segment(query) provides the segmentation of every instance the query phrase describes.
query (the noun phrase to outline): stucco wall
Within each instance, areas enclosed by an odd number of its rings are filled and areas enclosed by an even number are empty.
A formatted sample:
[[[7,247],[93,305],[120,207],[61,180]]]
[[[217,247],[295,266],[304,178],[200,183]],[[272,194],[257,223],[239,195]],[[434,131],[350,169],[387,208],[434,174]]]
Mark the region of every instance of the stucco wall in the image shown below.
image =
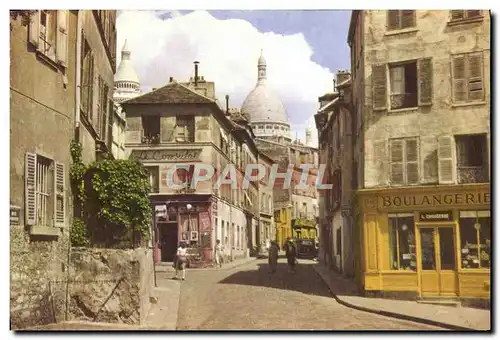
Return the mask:
[[[437,161],[434,156],[437,148],[437,136],[480,133],[490,133],[489,117],[490,109],[490,19],[488,11],[483,11],[484,17],[482,22],[449,26],[450,16],[449,11],[416,10],[416,29],[409,32],[389,35],[386,29],[387,11],[364,11],[364,65],[363,84],[365,100],[363,108],[364,120],[364,155],[365,165],[364,169],[365,187],[378,187],[390,185],[389,176],[388,138],[420,136],[420,171],[421,183],[429,184],[437,183]],[[432,106],[397,112],[385,111],[374,111],[372,103],[372,65],[428,58],[432,58],[433,75],[432,79],[433,93]],[[484,103],[454,106],[451,95],[451,55],[483,50],[484,98]],[[428,168],[424,175],[424,167]]]

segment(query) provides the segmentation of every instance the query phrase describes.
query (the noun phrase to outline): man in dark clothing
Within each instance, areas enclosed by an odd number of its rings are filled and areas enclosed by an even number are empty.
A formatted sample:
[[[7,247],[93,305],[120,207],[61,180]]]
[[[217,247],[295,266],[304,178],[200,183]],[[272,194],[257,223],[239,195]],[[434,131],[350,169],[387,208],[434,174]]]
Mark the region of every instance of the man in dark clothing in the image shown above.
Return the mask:
[[[296,259],[297,253],[295,245],[293,242],[291,238],[288,238],[287,242],[285,245],[285,251],[287,259],[288,264],[290,271],[295,271]]]

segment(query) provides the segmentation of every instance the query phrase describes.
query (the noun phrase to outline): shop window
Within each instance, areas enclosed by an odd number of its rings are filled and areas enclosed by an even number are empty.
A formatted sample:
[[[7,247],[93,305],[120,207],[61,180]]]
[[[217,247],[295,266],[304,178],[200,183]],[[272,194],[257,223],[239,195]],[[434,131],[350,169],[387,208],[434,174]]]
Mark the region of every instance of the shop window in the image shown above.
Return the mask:
[[[490,268],[491,262],[491,222],[490,211],[461,211],[459,223],[460,227],[460,244],[461,264],[462,268],[467,269]]]
[[[391,108],[392,110],[405,108],[418,107],[417,92],[417,64],[415,61],[401,65],[389,66],[390,76],[390,88],[391,92],[390,97]]]
[[[390,266],[392,270],[411,270],[416,271],[416,263],[415,230],[413,214],[408,213],[406,214],[389,214],[389,221],[390,259]]]
[[[457,151],[457,171],[458,181],[460,184],[467,183],[480,183],[488,181],[487,152],[487,145],[485,133],[480,135],[469,135],[455,136],[456,147]]]

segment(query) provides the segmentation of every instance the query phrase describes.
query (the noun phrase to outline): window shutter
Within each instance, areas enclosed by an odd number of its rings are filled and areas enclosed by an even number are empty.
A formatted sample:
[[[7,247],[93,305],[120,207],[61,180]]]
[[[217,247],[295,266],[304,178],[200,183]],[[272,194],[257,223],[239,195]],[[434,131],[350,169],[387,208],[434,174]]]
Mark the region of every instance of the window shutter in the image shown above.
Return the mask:
[[[453,168],[452,145],[452,138],[448,136],[439,137],[438,142],[438,160],[439,184],[449,184],[453,183]]]
[[[37,176],[36,171],[37,158],[36,154],[30,153],[26,153],[25,166],[25,211],[26,221],[27,225],[35,225],[37,220],[36,201],[36,180]]]
[[[55,199],[55,205],[54,203],[55,210],[54,215],[55,213],[55,219],[54,217],[56,227],[64,227],[65,225],[65,169],[64,164],[55,162],[55,182],[54,180],[55,187],[54,193]]]
[[[387,87],[386,68],[386,64],[376,65],[372,66],[372,78],[373,100],[373,108],[376,110],[382,110],[386,108],[387,95],[386,92]]]
[[[40,11],[36,11],[30,18],[30,22],[28,32],[29,30],[29,42],[35,46],[37,49],[39,45],[40,31]]]
[[[452,10],[451,13],[451,19],[454,20],[460,20],[464,19],[464,14],[465,14],[464,10]]]
[[[414,27],[415,25],[415,11],[413,10],[402,10],[401,13],[401,28],[407,28]]]
[[[418,68],[419,90],[418,92],[419,96],[419,105],[432,105],[433,83],[433,75],[432,58],[426,58],[418,60]]]
[[[464,138],[456,138],[456,142],[457,156],[457,166],[459,167],[463,166],[467,166],[467,155],[466,144]]]
[[[465,57],[462,55],[458,56],[452,56],[452,74],[453,96],[454,102],[465,102],[467,98],[467,87],[465,71]]]
[[[403,163],[403,140],[390,140],[390,152],[391,174],[391,184],[403,184],[404,179],[403,172],[404,174]]]
[[[468,55],[468,100],[473,101],[482,100],[484,97],[483,79],[482,76],[482,53],[472,53]]]
[[[87,98],[88,102],[87,107],[88,117],[91,122],[93,119],[93,99],[94,77],[94,55],[93,51],[91,51],[89,57],[89,61],[88,82],[88,88],[87,86],[88,96]]]
[[[65,67],[67,66],[68,42],[68,12],[70,11],[64,10],[57,10],[57,31],[56,54],[56,59],[58,63]]]
[[[406,182],[409,184],[417,184],[420,182],[419,171],[419,150],[418,139],[408,139],[405,146],[406,160]]]
[[[390,30],[394,30],[399,29],[401,25],[400,22],[400,11],[398,10],[389,10],[388,13],[388,29]]]

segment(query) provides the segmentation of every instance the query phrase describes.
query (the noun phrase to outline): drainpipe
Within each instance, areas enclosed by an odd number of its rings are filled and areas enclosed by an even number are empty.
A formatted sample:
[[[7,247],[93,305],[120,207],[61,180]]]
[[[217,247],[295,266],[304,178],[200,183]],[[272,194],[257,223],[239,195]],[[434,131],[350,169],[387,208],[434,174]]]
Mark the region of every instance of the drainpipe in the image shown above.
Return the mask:
[[[80,124],[80,104],[81,98],[80,100],[81,77],[81,62],[80,64],[81,56],[82,27],[83,11],[78,11],[77,18],[77,28],[76,51],[76,65],[75,69],[76,73],[75,78],[75,133],[77,136]]]
[[[82,11],[77,11],[77,31],[76,33],[77,37],[76,48],[75,87],[75,107],[74,138],[78,140],[79,138],[79,132],[78,134],[80,115],[80,77],[81,71],[80,66],[81,44],[81,29],[82,25],[81,21],[82,19]],[[66,289],[65,306],[65,321],[69,320],[68,319],[69,307],[69,290],[70,270],[71,246],[71,242],[69,242],[67,252],[66,284],[65,291]]]

